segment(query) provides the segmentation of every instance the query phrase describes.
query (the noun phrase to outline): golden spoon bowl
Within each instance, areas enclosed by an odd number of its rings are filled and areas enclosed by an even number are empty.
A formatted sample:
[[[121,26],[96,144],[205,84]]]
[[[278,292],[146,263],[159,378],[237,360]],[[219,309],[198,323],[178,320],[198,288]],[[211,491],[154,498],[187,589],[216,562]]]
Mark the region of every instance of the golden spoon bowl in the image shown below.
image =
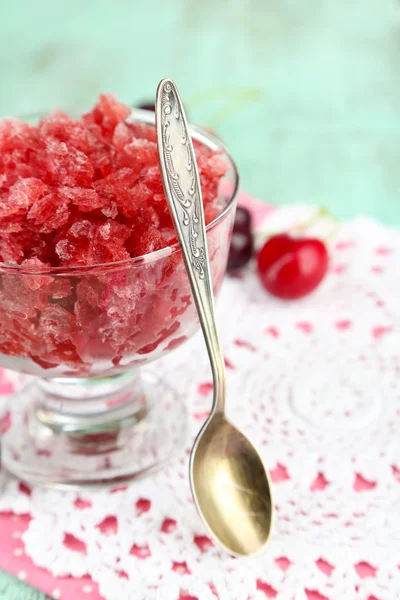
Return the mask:
[[[191,454],[190,469],[190,480],[197,508],[208,527],[224,548],[232,554],[239,556],[253,555],[260,552],[267,544],[272,530],[273,510],[270,482],[262,461],[257,451],[248,439],[228,421],[223,413],[217,411],[206,423],[197,438]]]

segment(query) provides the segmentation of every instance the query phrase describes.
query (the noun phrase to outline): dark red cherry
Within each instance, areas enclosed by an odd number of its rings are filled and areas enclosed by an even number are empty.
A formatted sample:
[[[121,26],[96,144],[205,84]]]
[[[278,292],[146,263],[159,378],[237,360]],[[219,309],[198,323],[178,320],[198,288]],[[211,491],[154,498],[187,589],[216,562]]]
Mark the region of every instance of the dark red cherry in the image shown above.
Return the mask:
[[[233,232],[229,254],[228,263],[228,271],[232,271],[245,266],[252,258],[254,249],[253,239],[251,233]]]
[[[245,266],[252,258],[254,250],[254,244],[252,230],[252,221],[250,212],[246,209],[242,207],[238,207],[236,211],[232,237],[228,260],[228,271],[232,271]]]
[[[141,109],[155,112],[155,103],[148,102],[150,103],[144,103],[139,105],[138,108]]]
[[[252,232],[252,217],[248,209],[239,206],[236,210],[233,232],[238,232],[245,233]]]
[[[257,271],[263,286],[271,294],[283,299],[294,299],[303,297],[313,291],[323,279],[327,271],[329,259],[326,246],[321,240],[312,238],[294,238],[287,234],[281,234],[271,237],[264,245],[257,256]]]

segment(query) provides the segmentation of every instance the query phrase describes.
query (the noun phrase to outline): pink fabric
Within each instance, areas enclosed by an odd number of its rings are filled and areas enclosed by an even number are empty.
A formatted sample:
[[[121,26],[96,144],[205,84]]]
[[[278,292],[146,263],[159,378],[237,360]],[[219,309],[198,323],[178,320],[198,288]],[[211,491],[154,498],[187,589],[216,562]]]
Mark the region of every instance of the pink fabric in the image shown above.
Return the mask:
[[[30,519],[29,515],[15,515],[11,513],[0,513],[0,568],[5,570],[19,577],[28,583],[55,598],[60,597],[61,599],[76,600],[84,599],[89,600],[102,600],[96,585],[88,576],[76,579],[70,577],[62,578],[55,578],[47,570],[37,567],[24,552],[24,547],[20,537],[26,529]],[[239,192],[238,203],[252,211],[254,222],[254,226],[258,227],[265,216],[274,209],[243,192]],[[7,373],[4,369],[0,369],[0,395],[5,396],[11,394],[14,388],[12,381],[7,378]],[[6,417],[0,420],[0,433],[7,426]],[[28,487],[24,486],[26,493],[30,492]]]
[[[88,577],[74,579],[70,577],[62,578],[54,578],[47,570],[35,566],[31,559],[24,552],[24,548],[20,537],[26,529],[30,520],[29,515],[14,515],[10,513],[0,513],[0,529],[1,533],[0,546],[0,568],[22,578],[28,583],[55,598],[60,594],[60,599],[76,599],[85,598],[89,600],[98,600],[102,598],[98,592],[97,585]]]

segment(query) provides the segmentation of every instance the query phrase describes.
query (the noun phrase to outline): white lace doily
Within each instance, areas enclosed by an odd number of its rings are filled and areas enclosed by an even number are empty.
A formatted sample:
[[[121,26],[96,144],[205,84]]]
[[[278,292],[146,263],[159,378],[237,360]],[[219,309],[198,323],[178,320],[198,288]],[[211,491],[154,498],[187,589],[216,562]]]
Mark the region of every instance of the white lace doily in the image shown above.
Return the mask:
[[[191,444],[211,405],[211,377],[203,342],[199,335],[156,366],[186,396],[190,412],[190,438],[180,459],[160,472],[125,489],[110,491],[76,493],[34,488],[30,495],[21,492],[18,482],[2,472],[0,476],[0,511],[29,512],[32,518],[23,538],[26,554],[57,576],[89,574],[99,585],[99,591],[107,600],[176,600],[180,599],[219,600],[394,600],[400,597],[400,354],[400,233],[363,218],[344,225],[333,247],[330,274],[315,293],[300,301],[282,302],[264,293],[251,267],[239,278],[226,279],[218,304],[218,315],[228,370],[228,414],[259,447],[274,481],[276,520],[272,541],[264,556],[248,560],[231,558],[211,543],[193,505],[188,482],[188,455]]]

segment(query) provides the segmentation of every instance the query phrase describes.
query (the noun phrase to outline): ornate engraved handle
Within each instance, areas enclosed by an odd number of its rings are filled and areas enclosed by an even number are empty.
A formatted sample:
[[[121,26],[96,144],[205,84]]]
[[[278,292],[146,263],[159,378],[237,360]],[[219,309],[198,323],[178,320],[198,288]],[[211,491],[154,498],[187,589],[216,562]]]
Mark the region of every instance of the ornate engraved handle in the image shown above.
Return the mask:
[[[214,376],[214,399],[213,410],[223,410],[225,397],[225,369],[215,319],[212,286],[205,230],[204,215],[200,182],[193,146],[181,100],[175,84],[170,79],[163,79],[158,86],[156,100],[156,121],[158,150],[164,189],[181,247],[205,339]]]

